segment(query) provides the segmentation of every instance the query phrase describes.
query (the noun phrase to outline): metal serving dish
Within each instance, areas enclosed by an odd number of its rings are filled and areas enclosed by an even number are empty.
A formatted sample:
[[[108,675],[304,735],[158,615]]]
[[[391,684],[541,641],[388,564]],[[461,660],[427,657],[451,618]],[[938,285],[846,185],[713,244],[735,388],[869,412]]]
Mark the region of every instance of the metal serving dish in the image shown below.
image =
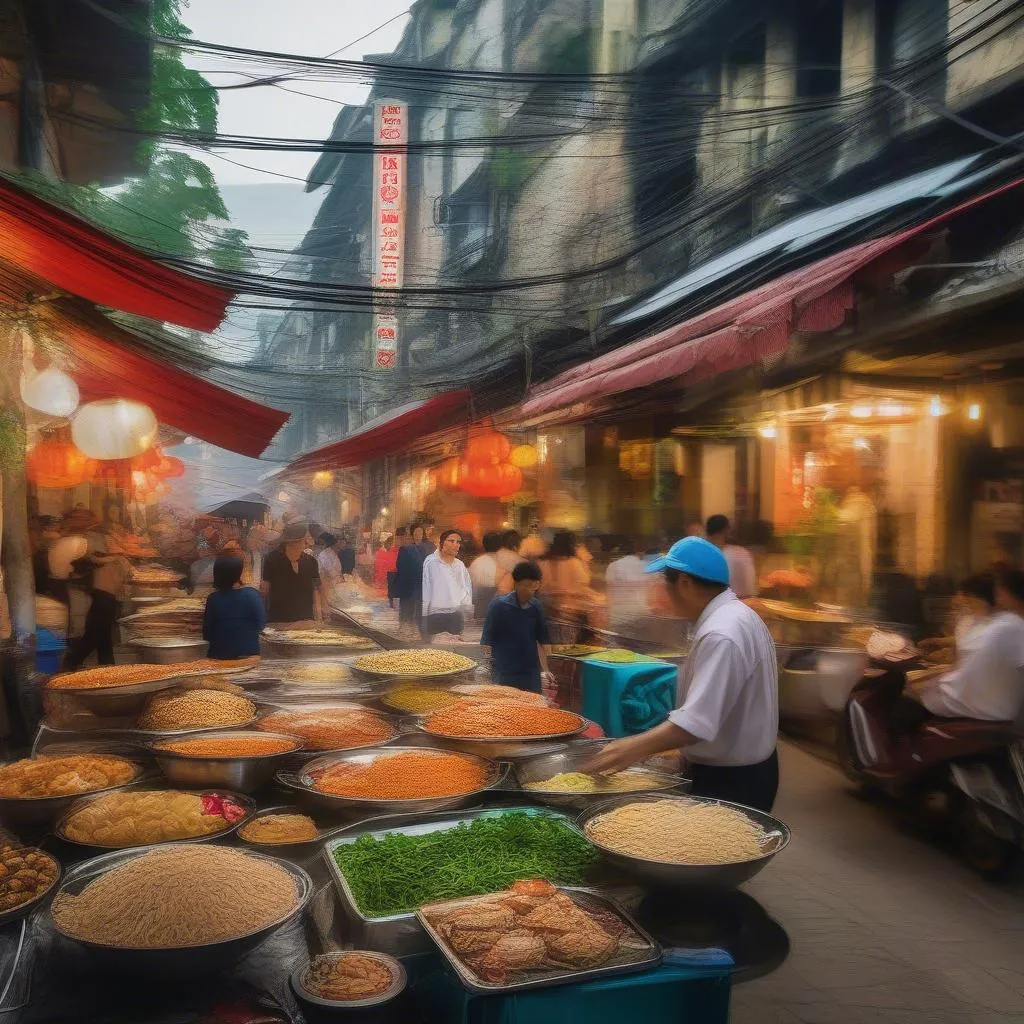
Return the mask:
[[[590,793],[569,793],[564,791],[527,789],[525,783],[543,781],[561,773],[582,771],[601,748],[601,743],[577,743],[557,753],[545,754],[518,761],[512,766],[515,778],[525,796],[551,806],[582,810],[607,800],[610,796],[629,795],[613,791]],[[628,774],[650,777],[652,783],[643,789],[632,791],[632,795],[688,790],[691,781],[679,774],[668,774],[646,763],[625,769]]]
[[[305,754],[320,756],[328,753],[339,752],[354,753],[359,751],[374,750],[392,743],[399,739],[402,734],[402,727],[396,717],[358,703],[341,701],[327,702],[322,697],[318,700],[309,700],[301,703],[283,704],[264,704],[263,709],[257,717],[257,723],[273,714],[283,713],[306,714],[314,714],[319,711],[349,710],[373,715],[391,728],[392,732],[391,736],[385,739],[355,747],[337,748],[313,748],[303,739]],[[298,734],[291,734],[279,727],[275,732],[285,735],[294,735],[303,740]],[[255,727],[261,731],[259,723]]]
[[[45,901],[54,894],[61,881],[62,875],[62,867],[59,861],[50,854],[36,847],[26,846],[26,851],[42,855],[52,862],[56,868],[56,874],[52,882],[45,890],[26,902],[4,911],[0,912],[0,926],[23,919],[28,916]]]
[[[329,658],[342,657],[356,653],[365,653],[377,650],[380,646],[370,638],[358,637],[360,644],[293,642],[269,639],[265,635],[261,639],[261,645],[268,655],[285,660],[323,660]]]
[[[349,925],[350,938],[355,946],[402,956],[431,951],[432,944],[412,911],[381,917],[369,917],[361,911],[346,877],[333,856],[338,847],[351,844],[367,835],[379,840],[390,834],[416,836],[445,831],[483,817],[498,817],[515,812],[557,819],[570,827],[574,827],[570,817],[548,808],[531,805],[438,812],[430,814],[404,814],[383,816],[352,824],[336,831],[323,845],[323,854]]]
[[[293,748],[279,753],[228,757],[195,757],[160,749],[160,743],[166,743],[166,739],[156,741],[150,745],[150,750],[160,770],[169,781],[184,788],[222,788],[241,793],[250,793],[258,789],[272,778],[281,760],[292,756],[302,748],[303,743],[294,736],[278,733],[226,729],[201,733],[203,738],[261,738],[272,737],[289,740],[295,744]]]
[[[518,972],[518,979],[499,984],[484,980],[452,949],[446,940],[435,928],[431,920],[434,915],[472,905],[483,898],[478,897],[440,902],[423,906],[416,911],[416,918],[450,964],[462,983],[469,991],[489,995],[532,990],[564,984],[574,984],[611,976],[645,971],[659,965],[662,958],[661,946],[619,904],[595,890],[577,887],[558,887],[559,891],[568,896],[579,908],[614,915],[633,932],[632,940],[627,946],[625,942],[607,962],[590,968],[550,967]]]
[[[291,858],[301,858],[311,854],[317,850],[323,840],[323,830],[318,827],[318,835],[316,839],[291,843],[258,843],[248,839],[238,833],[236,837],[240,843],[255,850],[266,852],[279,851],[281,855]],[[285,805],[260,809],[238,825],[239,831],[245,825],[266,816],[278,814],[299,814],[309,817],[308,811],[297,806]]]
[[[213,833],[173,840],[169,839],[161,840],[161,844],[168,845],[210,841],[230,835],[247,822],[255,815],[255,802],[246,796],[224,790],[208,790],[193,791],[196,796],[217,796],[223,798],[229,798],[244,808],[246,812],[244,816],[234,823],[228,823],[225,819],[225,827]],[[154,844],[150,843],[139,843],[128,846],[115,846],[99,843],[87,843],[70,837],[67,833],[67,826],[73,816],[90,804],[101,798],[107,794],[95,794],[78,800],[60,817],[54,828],[55,835],[65,842],[88,850],[126,850]],[[141,787],[134,792],[161,792],[170,794],[171,791],[155,787]]]
[[[206,656],[208,642],[204,640],[170,637],[151,637],[129,641],[128,646],[135,649],[143,663],[162,664],[171,665],[193,661]]]
[[[334,1020],[345,1017],[349,1012],[363,1010],[373,1015],[374,1020],[379,1020],[382,1007],[396,999],[405,990],[407,983],[407,972],[398,959],[387,955],[366,950],[345,950],[321,954],[317,959],[342,960],[355,956],[372,958],[385,965],[392,974],[392,984],[382,993],[373,997],[357,1000],[332,1000],[317,995],[307,986],[311,963],[304,964],[293,972],[290,979],[292,990],[302,1006],[304,1017],[311,1022]]]
[[[782,821],[762,811],[726,801],[706,798],[650,794],[625,794],[588,809],[577,817],[576,823],[588,840],[611,862],[633,876],[656,888],[684,888],[694,886],[714,886],[720,888],[731,888],[741,885],[759,873],[789,843],[791,832]],[[629,803],[646,802],[658,803],[668,801],[690,805],[697,803],[722,805],[743,814],[764,830],[763,855],[750,860],[716,865],[691,865],[643,859],[614,851],[591,837],[587,826],[591,821],[610,810]]]
[[[141,713],[151,696],[158,692],[175,687],[181,676],[171,676],[167,678],[125,686],[93,689],[68,689],[54,688],[50,692],[75,699],[83,709],[101,717],[123,717],[134,716]]]
[[[140,974],[154,976],[172,975],[186,977],[191,975],[210,974],[223,969],[262,943],[275,931],[287,924],[303,912],[313,893],[313,881],[303,869],[289,862],[246,850],[247,855],[273,863],[290,874],[296,885],[297,901],[294,907],[281,918],[249,934],[219,942],[180,947],[128,948],[95,943],[77,938],[61,930],[49,912],[49,924],[65,940],[87,951],[98,966],[122,975]],[[96,878],[152,851],[173,848],[173,844],[162,844],[139,849],[113,852],[86,861],[69,870],[57,895],[65,894],[78,895]]]
[[[408,753],[432,756],[445,756],[446,752],[430,748],[397,746],[391,747],[380,746],[367,750],[330,753],[310,761],[297,774],[282,772],[276,776],[280,783],[299,792],[312,803],[335,810],[354,810],[372,814],[398,814],[450,810],[468,805],[499,785],[507,773],[507,769],[492,761],[470,754],[460,755],[486,768],[488,779],[485,785],[469,792],[452,796],[411,799],[373,799],[337,796],[320,792],[314,788],[316,773],[340,763],[371,764],[380,760]]]
[[[429,729],[423,719],[417,722],[416,728],[438,745],[442,747],[491,759],[517,759],[531,756],[542,751],[542,745],[560,742],[567,743],[590,727],[590,721],[576,714],[580,724],[574,729],[563,733],[532,737],[498,737],[490,736],[454,737],[435,732]]]
[[[374,671],[361,668],[354,663],[360,659],[355,658],[348,664],[355,676],[379,684],[386,684],[416,682],[428,684],[434,682],[442,685],[460,680],[472,674],[478,667],[478,663],[469,659],[473,664],[462,669],[456,669],[441,673],[419,674],[415,673],[407,674],[398,674]]]
[[[143,766],[133,761],[136,771],[135,776],[127,782],[95,791],[64,796],[36,797],[16,797],[4,796],[0,797],[0,820],[6,825],[49,825],[64,815],[75,802],[88,796],[97,796],[136,786],[142,782],[144,774]],[[99,754],[103,751],[91,750],[74,751],[74,753]],[[68,756],[65,754],[48,754],[44,751],[42,756]]]

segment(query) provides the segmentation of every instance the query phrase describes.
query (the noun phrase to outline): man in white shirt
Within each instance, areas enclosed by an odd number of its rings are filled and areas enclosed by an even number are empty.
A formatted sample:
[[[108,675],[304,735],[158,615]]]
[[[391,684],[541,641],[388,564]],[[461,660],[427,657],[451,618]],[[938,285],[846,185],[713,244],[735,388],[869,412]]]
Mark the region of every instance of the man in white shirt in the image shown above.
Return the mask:
[[[423,636],[429,642],[435,634],[443,632],[460,637],[464,626],[465,616],[473,614],[473,597],[472,582],[466,566],[458,557],[462,541],[461,534],[455,530],[446,530],[441,534],[439,549],[427,556],[423,563],[422,592]]]
[[[472,580],[475,612],[476,618],[485,619],[490,603],[497,594],[497,578],[499,566],[496,554],[501,546],[501,535],[496,532],[486,532],[482,539],[484,553],[475,558],[469,567],[469,573]]]
[[[605,576],[609,627],[614,631],[630,635],[637,621],[648,615],[647,591],[648,577],[646,571],[647,563],[636,554],[636,546],[632,540],[628,540],[621,546],[622,556],[608,564]]]
[[[647,572],[663,572],[676,612],[696,624],[690,654],[681,672],[682,706],[669,715],[668,720],[648,732],[609,743],[595,758],[589,769],[609,773],[661,752],[684,748],[695,795],[727,800],[770,812],[778,787],[777,733],[778,729],[778,675],[774,643],[763,621],[728,587],[729,569],[722,551],[703,538],[688,537],[674,544],[667,555],[649,564]]]
[[[729,568],[729,586],[739,598],[744,599],[755,596],[757,592],[755,563],[752,555],[745,547],[729,543],[732,525],[727,517],[719,514],[711,516],[706,523],[706,538],[722,551]]]

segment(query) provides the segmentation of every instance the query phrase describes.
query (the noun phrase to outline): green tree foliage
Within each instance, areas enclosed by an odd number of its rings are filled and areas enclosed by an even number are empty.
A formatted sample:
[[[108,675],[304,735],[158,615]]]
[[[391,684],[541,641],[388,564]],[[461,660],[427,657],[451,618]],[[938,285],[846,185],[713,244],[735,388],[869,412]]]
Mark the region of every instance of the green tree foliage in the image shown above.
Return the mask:
[[[230,218],[212,171],[206,163],[159,140],[161,132],[186,132],[213,137],[217,132],[219,95],[200,73],[184,65],[179,48],[155,42],[150,100],[139,116],[138,125],[148,136],[139,146],[139,173],[120,188],[105,191],[95,186],[80,187],[31,175],[27,183],[34,191],[64,205],[130,243],[157,254],[199,260],[226,270],[245,269],[251,264],[246,232],[222,224]],[[155,37],[186,39],[192,34],[180,17],[189,0],[154,0],[151,21],[143,30]]]

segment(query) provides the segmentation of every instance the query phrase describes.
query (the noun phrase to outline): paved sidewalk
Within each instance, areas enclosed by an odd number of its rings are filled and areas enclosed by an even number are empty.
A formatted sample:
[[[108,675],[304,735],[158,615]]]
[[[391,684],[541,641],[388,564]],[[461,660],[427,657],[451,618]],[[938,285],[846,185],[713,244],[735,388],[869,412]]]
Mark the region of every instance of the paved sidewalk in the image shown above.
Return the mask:
[[[837,769],[788,744],[782,750],[782,787],[776,811],[795,833],[789,849],[746,888],[787,931],[793,946],[787,963],[772,975],[735,988],[731,1024],[1024,1024],[1024,884],[1002,887],[985,883],[947,853],[902,832],[891,813],[856,795]]]

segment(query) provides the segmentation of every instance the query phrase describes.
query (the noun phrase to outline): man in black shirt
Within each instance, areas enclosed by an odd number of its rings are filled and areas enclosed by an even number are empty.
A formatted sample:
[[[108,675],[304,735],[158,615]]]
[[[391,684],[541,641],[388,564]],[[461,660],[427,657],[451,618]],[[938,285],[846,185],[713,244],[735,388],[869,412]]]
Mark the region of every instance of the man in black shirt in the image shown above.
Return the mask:
[[[261,591],[268,605],[268,621],[272,623],[292,622],[322,619],[319,569],[316,559],[305,552],[310,543],[306,524],[296,523],[286,527],[282,534],[282,543],[264,559]]]

